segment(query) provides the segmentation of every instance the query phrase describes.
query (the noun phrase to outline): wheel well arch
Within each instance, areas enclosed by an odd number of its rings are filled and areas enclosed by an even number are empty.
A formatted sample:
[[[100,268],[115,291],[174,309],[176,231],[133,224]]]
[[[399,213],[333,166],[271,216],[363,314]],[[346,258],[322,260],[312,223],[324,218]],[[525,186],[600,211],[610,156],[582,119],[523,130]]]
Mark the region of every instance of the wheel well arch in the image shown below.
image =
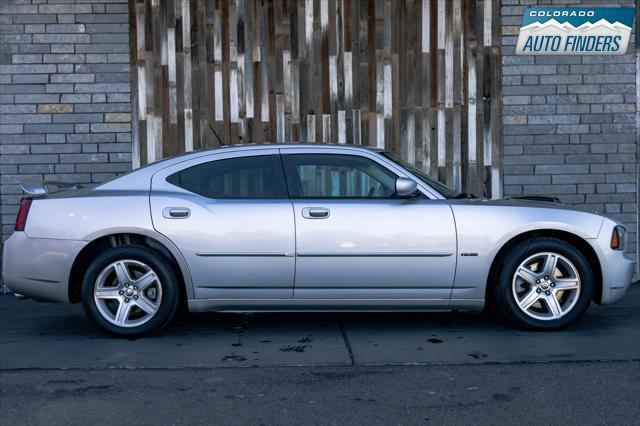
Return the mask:
[[[69,276],[68,297],[70,303],[77,303],[81,301],[80,294],[80,290],[82,282],[86,269],[94,258],[105,250],[111,248],[121,246],[142,246],[152,250],[167,260],[174,271],[178,280],[180,292],[180,303],[186,306],[187,298],[185,277],[178,261],[171,251],[162,243],[156,239],[146,235],[134,233],[114,233],[97,238],[88,243],[78,254],[73,263]]]
[[[547,237],[556,238],[568,242],[578,249],[586,258],[591,268],[594,275],[594,290],[593,299],[596,303],[600,303],[602,296],[602,271],[599,259],[594,249],[581,237],[570,232],[560,230],[548,229],[539,229],[522,233],[515,236],[505,243],[495,255],[491,265],[487,279],[485,291],[485,301],[490,302],[489,292],[493,281],[497,276],[504,259],[504,254],[517,244],[528,239],[540,237]]]

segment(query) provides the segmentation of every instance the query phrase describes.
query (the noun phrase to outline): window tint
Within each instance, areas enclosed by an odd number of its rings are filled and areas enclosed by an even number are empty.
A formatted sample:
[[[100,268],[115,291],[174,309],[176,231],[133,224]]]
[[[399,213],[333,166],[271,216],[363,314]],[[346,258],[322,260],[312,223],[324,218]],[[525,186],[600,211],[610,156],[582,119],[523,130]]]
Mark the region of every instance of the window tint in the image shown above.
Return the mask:
[[[364,157],[348,155],[320,154],[292,154],[284,157],[290,182],[290,190],[293,196],[304,198],[391,198],[395,192],[395,185],[396,175],[374,161]]]
[[[233,158],[213,161],[194,166],[173,174],[166,178],[168,182],[192,192],[206,197],[218,199],[241,198],[253,199],[258,198],[287,198],[287,195],[281,163],[278,156],[271,155]]]

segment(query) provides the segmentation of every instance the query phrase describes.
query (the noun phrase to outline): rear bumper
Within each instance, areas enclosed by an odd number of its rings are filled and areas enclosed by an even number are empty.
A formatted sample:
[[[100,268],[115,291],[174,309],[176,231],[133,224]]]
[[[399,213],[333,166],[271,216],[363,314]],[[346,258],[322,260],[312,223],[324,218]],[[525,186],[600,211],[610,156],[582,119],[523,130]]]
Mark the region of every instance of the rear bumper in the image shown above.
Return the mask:
[[[2,263],[2,273],[4,282],[9,289],[16,293],[35,298],[61,302],[68,302],[68,283],[73,262],[82,248],[88,243],[84,241],[35,238],[28,237],[24,232],[14,232],[4,244]]]

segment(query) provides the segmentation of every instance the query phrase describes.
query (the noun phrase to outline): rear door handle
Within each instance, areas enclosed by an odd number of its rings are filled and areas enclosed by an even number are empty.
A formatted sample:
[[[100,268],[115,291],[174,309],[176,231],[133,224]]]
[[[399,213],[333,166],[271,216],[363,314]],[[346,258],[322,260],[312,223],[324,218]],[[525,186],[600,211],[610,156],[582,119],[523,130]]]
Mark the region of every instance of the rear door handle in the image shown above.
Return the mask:
[[[328,218],[330,214],[330,210],[328,208],[320,207],[306,207],[302,209],[302,214],[304,218],[311,219],[321,219]]]
[[[163,217],[170,219],[179,219],[188,218],[190,215],[190,209],[182,207],[167,207],[162,210]]]

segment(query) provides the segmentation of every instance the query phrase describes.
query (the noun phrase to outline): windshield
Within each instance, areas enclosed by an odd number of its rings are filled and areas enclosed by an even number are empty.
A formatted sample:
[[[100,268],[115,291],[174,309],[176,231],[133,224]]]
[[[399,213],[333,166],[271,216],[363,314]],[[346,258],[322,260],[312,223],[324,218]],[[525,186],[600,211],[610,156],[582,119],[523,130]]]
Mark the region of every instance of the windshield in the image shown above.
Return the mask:
[[[386,152],[380,152],[383,156],[406,169],[427,184],[432,187],[445,197],[449,199],[456,198],[459,194],[459,193],[440,182],[427,175],[427,174],[409,163],[390,153]]]

